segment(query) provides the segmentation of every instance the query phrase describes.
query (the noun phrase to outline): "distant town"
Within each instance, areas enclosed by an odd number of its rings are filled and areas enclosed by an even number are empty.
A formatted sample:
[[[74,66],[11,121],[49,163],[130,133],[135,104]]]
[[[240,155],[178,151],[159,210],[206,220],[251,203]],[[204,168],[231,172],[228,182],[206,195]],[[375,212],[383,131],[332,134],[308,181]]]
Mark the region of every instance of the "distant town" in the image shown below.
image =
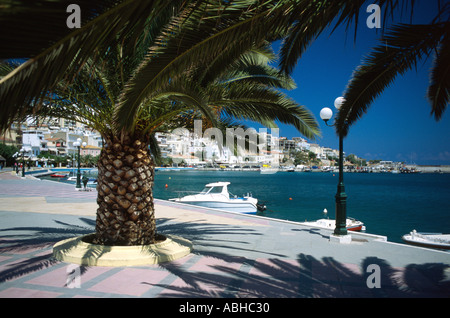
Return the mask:
[[[231,149],[218,140],[203,136],[198,136],[191,132],[182,134],[175,132],[156,133],[155,137],[160,149],[160,157],[156,161],[157,167],[175,168],[186,167],[202,169],[242,170],[247,169],[269,169],[273,168],[291,171],[337,171],[339,151],[312,143],[301,137],[294,137],[290,139],[265,132],[254,134],[255,138],[246,135],[240,146],[235,146]],[[83,144],[80,148],[80,158],[81,166],[88,167],[95,167],[104,143],[100,134],[78,122],[59,118],[46,118],[38,121],[34,119],[25,122],[13,124],[8,131],[0,137],[0,167],[15,165],[22,162],[22,157],[28,167],[73,167],[77,165],[78,148],[76,142],[80,138]],[[450,172],[450,166],[423,166],[383,160],[367,160],[354,154],[344,154],[344,168],[346,172],[379,173],[445,173]]]

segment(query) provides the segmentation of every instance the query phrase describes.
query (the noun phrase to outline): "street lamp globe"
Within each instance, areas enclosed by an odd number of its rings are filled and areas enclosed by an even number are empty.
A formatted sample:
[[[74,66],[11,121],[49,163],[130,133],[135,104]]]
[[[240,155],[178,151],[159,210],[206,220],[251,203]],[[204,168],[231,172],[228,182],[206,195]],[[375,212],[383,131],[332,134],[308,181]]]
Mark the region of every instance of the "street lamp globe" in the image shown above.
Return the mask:
[[[345,102],[345,99],[343,97],[339,97],[337,98],[336,98],[334,102],[334,106],[339,110],[344,102]]]
[[[333,113],[331,109],[327,107],[325,107],[320,111],[320,115],[321,119],[325,121],[326,122],[332,118]]]

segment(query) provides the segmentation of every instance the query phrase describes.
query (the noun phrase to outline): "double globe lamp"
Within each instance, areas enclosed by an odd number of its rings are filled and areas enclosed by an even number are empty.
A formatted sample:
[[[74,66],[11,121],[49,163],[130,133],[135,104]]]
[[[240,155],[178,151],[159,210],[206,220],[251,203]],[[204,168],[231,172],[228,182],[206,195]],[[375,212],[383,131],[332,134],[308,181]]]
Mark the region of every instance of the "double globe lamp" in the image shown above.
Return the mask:
[[[336,201],[336,224],[334,232],[335,236],[347,236],[346,221],[346,206],[347,196],[345,192],[345,188],[343,178],[343,138],[342,134],[339,134],[339,180],[337,188],[337,192],[335,196]],[[332,110],[328,107],[324,107],[320,112],[320,116],[327,126],[335,126],[333,125],[329,125],[328,122],[331,118],[333,114]],[[345,100],[343,97],[339,97],[334,100],[334,105],[338,111],[341,107]]]

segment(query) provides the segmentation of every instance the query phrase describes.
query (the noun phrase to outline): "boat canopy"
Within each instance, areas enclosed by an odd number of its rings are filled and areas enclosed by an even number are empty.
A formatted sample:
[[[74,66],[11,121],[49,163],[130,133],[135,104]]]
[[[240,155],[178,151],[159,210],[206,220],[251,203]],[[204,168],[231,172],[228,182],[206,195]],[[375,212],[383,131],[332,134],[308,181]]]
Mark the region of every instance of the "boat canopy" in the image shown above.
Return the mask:
[[[229,195],[227,187],[230,183],[231,182],[214,182],[216,183],[212,183],[206,184],[205,189],[202,190],[200,194],[210,194],[217,193],[222,194],[227,196]]]
[[[227,186],[231,183],[229,182],[214,182],[216,183],[212,183],[206,184],[206,187],[212,187]]]

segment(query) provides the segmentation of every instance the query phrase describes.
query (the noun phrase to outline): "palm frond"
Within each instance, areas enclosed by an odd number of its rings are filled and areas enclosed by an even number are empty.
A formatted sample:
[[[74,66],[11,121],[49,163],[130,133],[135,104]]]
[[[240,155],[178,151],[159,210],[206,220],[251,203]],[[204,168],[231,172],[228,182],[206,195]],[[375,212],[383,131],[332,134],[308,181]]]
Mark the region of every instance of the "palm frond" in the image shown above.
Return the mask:
[[[402,24],[396,26],[380,40],[380,44],[376,47],[355,71],[348,85],[344,95],[345,101],[340,110],[337,117],[337,132],[346,135],[348,131],[349,126],[358,120],[367,111],[374,99],[380,95],[394,80],[398,76],[413,68],[420,59],[428,57],[438,44],[448,28],[447,23],[439,23],[430,25],[406,25]]]
[[[267,25],[271,25],[272,31],[285,26],[282,20],[269,16],[264,5],[253,9],[248,8],[249,1],[235,1],[229,7],[217,6],[215,1],[201,1],[200,8],[186,9],[184,13],[174,18],[157,42],[150,50],[147,59],[138,70],[129,84],[119,103],[115,117],[119,129],[131,130],[135,118],[141,104],[149,95],[158,90],[160,85],[165,85],[173,76],[191,71],[193,61],[206,63],[218,54],[224,54],[231,55],[235,58],[255,45],[266,39],[272,32],[268,30]],[[264,1],[250,1],[257,4]],[[279,11],[278,16],[283,14]]]
[[[156,165],[160,165],[161,164],[162,154],[161,149],[154,133],[150,135],[149,144],[149,148],[152,155],[155,163]]]
[[[233,83],[236,85],[229,85],[223,89],[222,94],[211,94],[211,103],[220,107],[222,114],[240,120],[250,120],[271,127],[276,127],[276,122],[292,125],[305,137],[313,140],[320,136],[320,130],[317,122],[313,114],[306,108],[300,105],[290,98],[281,92],[270,88],[248,83],[244,85],[241,83]]]
[[[328,27],[337,19],[335,28],[339,25],[345,22],[349,25],[352,20],[358,18],[360,9],[365,2],[364,0],[355,0],[351,1],[339,0],[317,1],[305,1],[300,0],[293,1],[290,15],[294,19],[289,23],[293,24],[287,36],[283,41],[280,51],[280,68],[282,72],[291,73],[297,62],[312,42]]]
[[[217,116],[210,107],[209,103],[209,97],[200,85],[199,85],[194,81],[186,80],[188,81],[174,81],[167,87],[165,87],[164,91],[158,94],[155,100],[162,98],[170,100],[171,105],[183,105],[180,109],[174,108],[175,113],[179,113],[180,110],[193,109],[199,110],[204,116],[207,119],[213,123],[213,125],[217,125]],[[159,120],[163,122],[160,116]]]
[[[168,84],[162,87],[159,91],[152,94],[148,104],[141,104],[137,125],[141,122],[147,122],[146,131],[152,131],[156,128],[174,120],[183,127],[189,126],[201,111],[203,114],[202,119],[209,121],[213,127],[218,128],[224,120],[252,120],[269,127],[276,127],[275,122],[282,122],[292,124],[303,134],[309,138],[314,139],[319,133],[318,124],[310,113],[276,89],[283,88],[291,88],[293,81],[289,75],[283,74],[267,64],[273,59],[272,51],[264,49],[263,52],[251,49],[229,64],[213,78],[213,74],[208,76],[209,80],[203,85],[199,85],[200,81],[196,76],[203,76],[203,67],[194,63],[195,67],[200,70],[196,72],[188,72],[172,78]]]
[[[55,85],[51,92],[47,93],[42,99],[42,106],[38,108],[34,107],[30,111],[39,116],[49,116],[70,119],[83,123],[87,126],[95,129],[102,133],[108,130],[112,123],[111,116],[113,107],[120,88],[119,82],[115,73],[114,76],[109,72],[110,65],[100,58],[94,60],[90,57],[86,62],[81,70],[75,75],[71,81],[62,80]],[[112,58],[108,54],[108,60]]]
[[[19,0],[15,1],[1,1],[0,20],[0,29],[2,30],[0,37],[2,43],[9,43],[0,47],[0,59],[23,58],[32,58],[38,55],[49,47],[74,31],[66,26],[66,21],[71,13],[66,12],[68,6],[75,2],[68,0]],[[81,7],[81,24],[84,25],[93,19],[106,9],[115,6],[118,1],[110,0],[102,0],[96,1],[82,0],[75,3]]]
[[[368,2],[364,0],[330,0],[320,1],[299,0],[295,1],[290,1],[292,7],[289,13],[292,18],[289,22],[292,26],[284,40],[280,52],[280,68],[282,72],[291,73],[298,61],[306,50],[319,35],[334,24],[330,32],[333,33],[339,26],[344,25],[347,31],[354,23],[354,40],[356,41],[358,23],[361,10],[365,10]],[[377,4],[384,10],[383,17],[383,27],[386,23],[387,17],[394,17],[394,9],[398,8],[399,4],[398,0],[377,0],[372,3]],[[404,11],[408,10],[408,6],[402,6],[400,13]],[[410,11],[413,12],[414,2],[411,2],[411,6]]]
[[[70,80],[79,70],[93,53],[101,47],[105,48],[108,43],[118,40],[117,34],[121,35],[123,40],[126,36],[133,38],[131,33],[142,29],[147,22],[149,18],[158,16],[161,12],[174,11],[177,6],[181,6],[182,1],[145,0],[139,1],[132,0],[112,1],[103,0],[89,6],[92,1],[82,1],[84,23],[80,28],[67,31],[65,19],[69,16],[65,11],[69,1],[65,0],[55,1],[32,1],[35,5],[27,6],[31,1],[16,1],[11,5],[7,5],[0,16],[0,25],[2,25],[2,36],[10,32],[16,36],[15,41],[3,43],[14,43],[19,39],[23,45],[12,45],[2,47],[15,47],[14,50],[4,49],[1,53],[3,57],[32,57],[12,72],[0,80],[0,102],[3,108],[0,114],[0,130],[6,129],[17,114],[24,114],[30,111],[30,105],[37,107],[42,104],[36,101],[43,97],[57,82],[65,77]],[[37,39],[28,43],[22,39],[28,37]],[[31,45],[29,49],[24,48],[24,45]],[[56,28],[56,22],[62,23]],[[17,24],[21,26],[14,29]]]
[[[256,83],[267,85],[271,87],[289,90],[295,89],[296,85],[293,79],[289,75],[282,73],[276,68],[268,64],[273,61],[275,56],[272,50],[266,49],[262,52],[259,50],[251,50],[243,54],[235,61],[229,64],[226,68],[222,67],[222,73],[216,71],[216,76],[221,83],[229,83],[239,81],[253,81]],[[217,72],[218,73],[222,76],[217,76]]]
[[[267,64],[274,56],[265,44],[265,40],[275,38],[287,33],[288,27],[282,18],[289,7],[288,1],[240,0],[230,2],[204,1],[179,1],[177,6],[167,5],[165,1],[140,2],[124,0],[105,12],[100,12],[80,30],[72,32],[33,59],[25,63],[0,81],[1,102],[6,95],[12,101],[1,118],[6,126],[11,120],[13,114],[41,114],[81,120],[107,136],[124,128],[132,130],[139,134],[152,132],[189,112],[195,116],[201,113],[210,124],[218,127],[235,119],[250,119],[272,126],[277,122],[291,123],[307,137],[313,139],[318,133],[318,124],[309,112],[273,88],[293,88],[294,84],[291,78],[278,72]],[[55,69],[42,69],[50,63],[60,60],[63,54],[67,55]],[[17,96],[21,91],[23,82],[31,84],[23,98]],[[89,42],[88,48],[75,48],[83,39]],[[112,23],[107,31],[96,33],[99,27]],[[128,23],[126,19],[133,16],[138,22]],[[8,96],[8,89],[14,89],[15,96]],[[172,13],[183,6],[181,14]],[[159,15],[162,11],[166,14],[163,19]],[[87,38],[98,35],[94,40]],[[44,75],[38,79],[37,74]],[[148,54],[144,53],[149,46]],[[119,12],[119,8],[127,13]]]
[[[429,100],[431,104],[431,113],[435,118],[436,120],[440,120],[444,112],[448,105],[450,97],[450,29],[444,36],[440,46],[435,55],[431,73],[431,82],[427,94]]]

